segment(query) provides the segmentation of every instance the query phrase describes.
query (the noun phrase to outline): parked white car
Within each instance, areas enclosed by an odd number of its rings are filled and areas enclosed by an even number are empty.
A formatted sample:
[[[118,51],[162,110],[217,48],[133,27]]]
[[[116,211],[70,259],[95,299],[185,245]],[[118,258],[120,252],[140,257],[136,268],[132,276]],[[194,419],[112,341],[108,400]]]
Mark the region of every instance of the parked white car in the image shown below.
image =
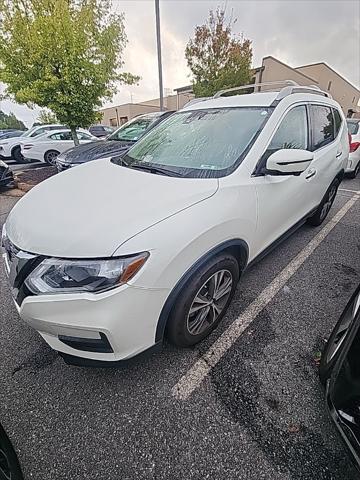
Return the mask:
[[[70,363],[87,365],[124,360],[160,345],[165,334],[174,345],[189,346],[200,341],[212,331],[224,316],[242,272],[302,223],[321,225],[331,208],[348,159],[349,145],[346,122],[340,107],[328,94],[315,88],[301,87],[292,83],[277,91],[214,98],[192,104],[177,112],[152,130],[129,149],[126,155],[92,162],[64,172],[41,183],[20,200],[8,216],[3,234],[5,264],[16,306],[22,318]]]
[[[70,129],[59,130],[49,131],[33,139],[21,142],[21,153],[25,159],[42,161],[51,165],[55,165],[57,156],[62,153],[71,148],[74,147],[74,141]],[[98,141],[98,139],[87,131],[80,128],[77,133],[80,144],[88,143],[92,141]]]
[[[359,174],[360,170],[360,119],[347,119],[347,123],[349,135],[351,135],[349,160],[347,165],[346,172],[350,178],[355,178]]]
[[[9,138],[2,141],[0,139],[0,158],[7,160],[13,158],[16,162],[21,163],[27,162],[29,160],[25,160],[21,152],[21,148],[20,143],[25,140],[31,139],[31,141],[36,137],[48,131],[53,130],[57,130],[66,129],[67,127],[60,125],[54,124],[45,125],[37,126],[33,127],[22,134],[21,136]]]

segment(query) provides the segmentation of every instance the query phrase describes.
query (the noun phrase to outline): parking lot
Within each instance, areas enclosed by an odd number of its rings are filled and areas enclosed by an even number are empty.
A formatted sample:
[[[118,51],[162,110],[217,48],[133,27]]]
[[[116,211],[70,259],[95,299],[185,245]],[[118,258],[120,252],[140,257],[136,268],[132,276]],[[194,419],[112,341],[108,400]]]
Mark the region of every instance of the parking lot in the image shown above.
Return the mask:
[[[125,369],[86,369],[68,366],[45,343],[38,334],[21,321],[12,302],[2,265],[0,272],[1,305],[0,314],[0,419],[10,436],[18,453],[26,479],[47,480],[189,479],[294,480],[352,480],[358,477],[325,410],[324,393],[318,381],[317,359],[327,337],[360,279],[360,178],[343,181],[334,205],[325,224],[317,228],[304,226],[261,261],[245,273],[227,315],[215,332],[194,349],[180,350],[166,344],[162,351]],[[1,195],[0,226],[17,199]]]

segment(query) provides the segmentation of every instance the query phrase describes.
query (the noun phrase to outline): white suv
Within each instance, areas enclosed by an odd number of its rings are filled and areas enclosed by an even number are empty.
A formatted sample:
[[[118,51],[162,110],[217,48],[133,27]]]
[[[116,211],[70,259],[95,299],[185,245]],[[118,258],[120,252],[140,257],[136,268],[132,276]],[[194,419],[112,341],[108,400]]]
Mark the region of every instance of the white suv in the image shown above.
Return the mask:
[[[141,139],[122,157],[95,161],[52,177],[31,190],[13,209],[7,219],[3,236],[5,262],[16,306],[22,318],[39,332],[52,348],[60,352],[68,363],[93,364],[123,360],[161,344],[164,335],[177,346],[191,346],[206,337],[223,317],[232,298],[241,273],[256,259],[263,255],[295,228],[306,221],[317,226],[325,219],[334,199],[348,159],[349,147],[346,123],[340,106],[325,93],[315,88],[306,88],[291,84],[278,91],[212,98],[193,103],[174,114]]]

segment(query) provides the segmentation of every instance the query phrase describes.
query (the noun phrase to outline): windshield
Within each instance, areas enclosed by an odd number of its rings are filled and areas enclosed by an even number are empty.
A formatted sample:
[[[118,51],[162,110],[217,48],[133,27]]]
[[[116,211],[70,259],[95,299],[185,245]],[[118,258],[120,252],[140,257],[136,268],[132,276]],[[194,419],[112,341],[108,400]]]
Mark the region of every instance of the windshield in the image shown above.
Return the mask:
[[[348,121],[347,124],[348,128],[348,132],[352,135],[354,135],[358,133],[359,128],[359,124],[360,122],[352,122]]]
[[[127,123],[122,126],[108,137],[108,140],[125,141],[131,141],[135,142],[143,135],[150,125],[154,123],[159,117],[157,116],[150,116],[146,117],[136,118]]]
[[[256,136],[270,115],[272,108],[256,107],[241,107],[188,111],[176,113],[153,129],[141,140],[131,147],[124,158],[124,162],[127,166],[142,165],[164,167],[184,176],[197,177],[219,177],[229,174],[240,162],[247,152]]]

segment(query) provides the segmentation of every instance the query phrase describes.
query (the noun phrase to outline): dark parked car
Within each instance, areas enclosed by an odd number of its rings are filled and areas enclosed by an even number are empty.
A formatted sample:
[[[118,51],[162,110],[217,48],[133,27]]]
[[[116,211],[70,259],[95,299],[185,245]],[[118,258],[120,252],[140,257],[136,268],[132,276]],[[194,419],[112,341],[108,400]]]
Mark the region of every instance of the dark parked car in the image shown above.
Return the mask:
[[[103,138],[109,135],[114,132],[114,128],[102,125],[94,125],[90,126],[89,130],[92,135],[99,138]]]
[[[8,166],[4,161],[0,160],[0,188],[3,187],[11,186],[12,183],[13,185],[14,179],[13,174],[9,167]],[[1,480],[1,476],[0,479]]]
[[[321,359],[320,368],[320,376],[322,381],[326,386],[326,401],[332,418],[341,435],[350,453],[356,467],[360,470],[360,327],[360,284],[346,307],[328,340]]]
[[[23,477],[18,459],[14,449],[4,429],[0,423],[0,480],[23,480]]]
[[[74,147],[59,155],[56,160],[58,171],[61,171],[79,164],[106,157],[118,155],[126,151],[128,147],[136,142],[142,136],[171,115],[174,111],[167,111],[165,112],[157,112],[141,115],[133,119],[120,127],[105,140],[101,140]]]
[[[24,133],[24,131],[18,130],[8,129],[10,130],[0,130],[0,140],[6,139],[9,138],[18,137]]]

